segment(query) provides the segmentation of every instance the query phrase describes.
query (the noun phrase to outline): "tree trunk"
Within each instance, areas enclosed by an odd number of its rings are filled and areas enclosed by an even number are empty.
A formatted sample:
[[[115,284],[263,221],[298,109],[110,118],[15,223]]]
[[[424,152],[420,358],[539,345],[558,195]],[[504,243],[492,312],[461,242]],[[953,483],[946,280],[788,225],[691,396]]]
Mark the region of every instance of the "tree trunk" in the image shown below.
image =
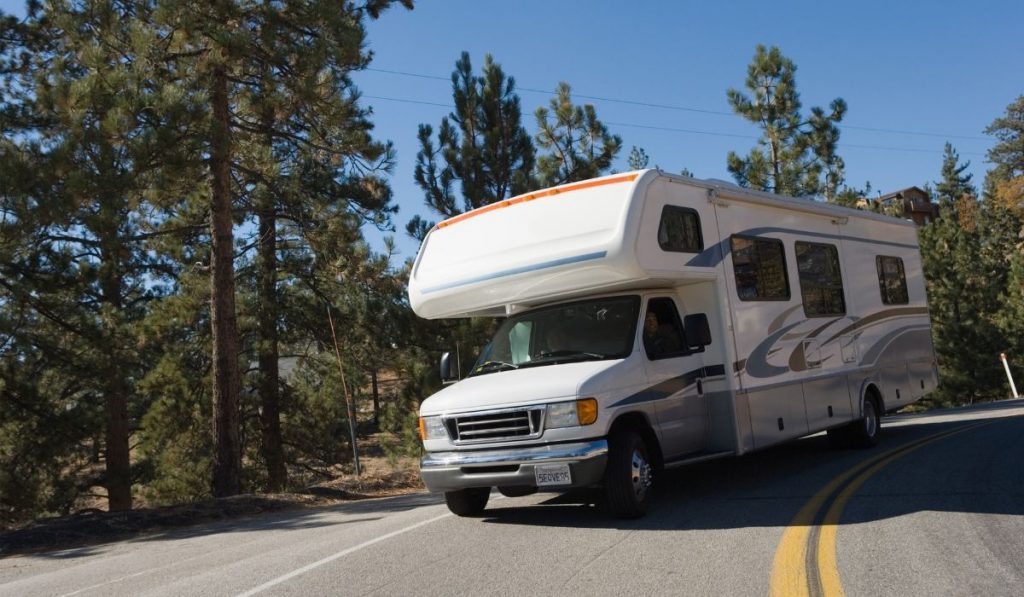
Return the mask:
[[[278,318],[275,204],[270,191],[266,189],[259,196],[257,208],[259,215],[258,276],[258,327],[260,340],[258,344],[259,388],[261,411],[262,450],[267,469],[269,491],[281,491],[287,484],[287,471],[285,466],[280,424],[279,383]]]
[[[131,390],[122,358],[123,358],[120,318],[122,313],[124,289],[122,258],[127,252],[119,236],[121,215],[117,205],[103,204],[100,208],[100,216],[97,231],[101,239],[99,278],[102,302],[111,309],[103,316],[106,332],[101,337],[102,371],[106,418],[105,433],[105,475],[109,511],[126,511],[132,508],[128,412],[128,406]]]
[[[128,407],[127,392],[119,380],[110,385],[121,387],[109,388],[106,398],[106,413],[107,417],[105,458],[106,464],[106,487],[108,494],[108,510],[113,511],[131,510],[132,506],[128,416]]]
[[[375,427],[379,425],[380,413],[379,393],[378,376],[378,372],[375,368],[371,373],[373,408],[374,413],[373,418],[373,424]]]
[[[241,451],[240,446],[239,378],[234,270],[233,265],[233,231],[230,168],[231,148],[227,77],[221,65],[214,70],[211,97],[213,124],[210,146],[210,160],[212,195],[210,220],[212,245],[211,258],[211,305],[214,442],[212,490],[215,498],[240,494]]]

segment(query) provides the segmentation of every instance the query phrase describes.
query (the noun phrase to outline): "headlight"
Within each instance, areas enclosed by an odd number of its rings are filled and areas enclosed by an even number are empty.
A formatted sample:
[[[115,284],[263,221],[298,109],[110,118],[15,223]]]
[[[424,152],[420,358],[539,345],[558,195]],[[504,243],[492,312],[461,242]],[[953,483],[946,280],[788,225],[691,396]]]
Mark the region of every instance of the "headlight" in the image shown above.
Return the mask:
[[[442,421],[440,416],[419,417],[419,427],[421,440],[426,441],[426,440],[441,439],[447,438],[447,432]]]
[[[546,418],[545,427],[549,429],[590,425],[596,421],[598,412],[597,403],[594,398],[586,398],[574,401],[550,404],[546,405]]]

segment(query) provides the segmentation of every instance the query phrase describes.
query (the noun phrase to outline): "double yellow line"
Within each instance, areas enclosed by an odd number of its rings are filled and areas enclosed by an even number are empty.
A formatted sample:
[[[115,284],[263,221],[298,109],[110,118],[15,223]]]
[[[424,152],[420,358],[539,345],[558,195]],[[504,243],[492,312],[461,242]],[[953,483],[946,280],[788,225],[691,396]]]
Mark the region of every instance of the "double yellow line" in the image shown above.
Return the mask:
[[[786,529],[776,551],[770,578],[770,596],[775,597],[792,597],[815,596],[842,597],[844,593],[839,575],[836,556],[836,539],[839,519],[847,503],[864,482],[888,464],[928,444],[990,424],[986,422],[933,434],[882,454],[852,467],[833,479],[813,496],[801,509]],[[823,511],[820,522],[816,522]]]

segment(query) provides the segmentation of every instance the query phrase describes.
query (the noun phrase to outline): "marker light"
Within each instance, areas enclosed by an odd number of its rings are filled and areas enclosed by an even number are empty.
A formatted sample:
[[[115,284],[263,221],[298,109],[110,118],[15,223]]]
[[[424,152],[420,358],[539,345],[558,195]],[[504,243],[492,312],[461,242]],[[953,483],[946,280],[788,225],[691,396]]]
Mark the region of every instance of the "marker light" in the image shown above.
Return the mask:
[[[584,398],[576,401],[576,407],[578,423],[583,426],[592,424],[597,420],[598,412],[598,407],[596,399],[592,398]]]
[[[420,436],[422,441],[437,439],[442,439],[447,437],[447,432],[443,424],[440,416],[419,417],[419,426]]]
[[[595,422],[597,418],[597,402],[592,397],[573,401],[548,404],[546,408],[545,427],[549,429],[570,427],[584,425],[589,425]]]

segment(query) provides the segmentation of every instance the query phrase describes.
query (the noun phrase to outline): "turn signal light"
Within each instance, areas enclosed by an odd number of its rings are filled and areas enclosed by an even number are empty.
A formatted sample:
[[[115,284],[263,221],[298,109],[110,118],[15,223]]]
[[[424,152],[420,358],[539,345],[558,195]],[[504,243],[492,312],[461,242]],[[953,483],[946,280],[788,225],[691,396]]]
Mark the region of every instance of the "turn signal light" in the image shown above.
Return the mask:
[[[426,441],[426,429],[425,424],[424,417],[419,417],[418,424],[419,430],[419,434],[421,441]]]
[[[576,401],[576,406],[578,422],[582,426],[593,424],[597,420],[598,412],[598,407],[596,399],[592,398],[584,398]]]

